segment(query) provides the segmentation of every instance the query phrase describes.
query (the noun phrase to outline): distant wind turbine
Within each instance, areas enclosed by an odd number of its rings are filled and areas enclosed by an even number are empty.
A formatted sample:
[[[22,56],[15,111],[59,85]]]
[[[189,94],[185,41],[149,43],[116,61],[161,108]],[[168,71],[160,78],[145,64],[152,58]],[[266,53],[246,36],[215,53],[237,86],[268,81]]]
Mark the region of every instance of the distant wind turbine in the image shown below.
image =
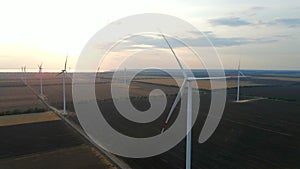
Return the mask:
[[[24,68],[25,67],[21,66],[21,72],[24,73]],[[21,79],[24,80],[24,77],[21,76]]]
[[[240,77],[242,74],[242,77],[247,77],[241,72],[240,68],[241,58],[239,61],[237,75],[237,93],[236,102],[240,102]]]
[[[238,70],[237,74],[238,72],[237,77],[237,96],[236,101],[239,102],[240,98],[240,59],[239,61]]]
[[[173,49],[166,38],[163,34],[161,34],[170,49],[176,60],[179,66],[184,77],[184,79],[173,104],[165,122],[164,123],[161,132],[162,133],[164,132],[167,126],[167,124],[174,110],[180,99],[181,95],[181,94],[186,86],[186,83],[188,83],[187,107],[187,129],[186,146],[186,169],[191,169],[191,149],[192,123],[192,85],[193,81],[202,80],[224,79],[228,78],[226,77],[199,77],[201,78],[193,77],[188,77],[185,72],[183,66],[181,62],[175,53]]]
[[[62,74],[63,76],[62,80],[63,78],[63,110],[64,108],[63,112],[63,115],[67,115],[66,106],[66,93],[65,84],[65,80],[67,72],[66,70],[67,66],[67,64],[68,56],[67,56],[65,61],[64,68],[61,70],[62,71],[55,76],[58,76]]]
[[[98,72],[99,74],[99,83],[100,81],[100,75],[99,71],[100,69],[100,65],[97,69],[97,71],[95,77],[95,82],[97,79]]]
[[[42,62],[39,66],[38,64],[39,71],[40,85],[40,96],[43,97],[43,79],[42,75],[43,77],[42,72],[42,67],[43,63]]]
[[[23,68],[25,75],[24,74],[25,78],[25,83],[27,83],[27,79],[26,68],[26,64]]]

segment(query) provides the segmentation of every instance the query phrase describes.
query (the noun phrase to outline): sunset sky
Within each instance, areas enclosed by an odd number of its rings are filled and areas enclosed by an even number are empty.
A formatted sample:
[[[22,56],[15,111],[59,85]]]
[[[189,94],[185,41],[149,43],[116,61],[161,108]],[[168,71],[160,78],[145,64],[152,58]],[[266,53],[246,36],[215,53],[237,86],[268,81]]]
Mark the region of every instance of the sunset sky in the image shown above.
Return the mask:
[[[47,71],[58,70],[62,68],[67,54],[69,55],[70,67],[74,68],[78,57],[85,44],[100,29],[111,22],[124,17],[141,13],[159,13],[171,15],[182,19],[194,25],[210,39],[216,48],[226,69],[236,69],[239,57],[242,57],[242,69],[300,69],[300,2],[293,0],[282,1],[278,0],[254,0],[250,1],[240,0],[223,0],[205,1],[197,0],[147,1],[143,0],[117,1],[82,0],[74,1],[51,0],[47,1],[29,0],[0,1],[0,71],[16,70],[25,65],[29,68],[37,69],[37,64],[43,62]]]

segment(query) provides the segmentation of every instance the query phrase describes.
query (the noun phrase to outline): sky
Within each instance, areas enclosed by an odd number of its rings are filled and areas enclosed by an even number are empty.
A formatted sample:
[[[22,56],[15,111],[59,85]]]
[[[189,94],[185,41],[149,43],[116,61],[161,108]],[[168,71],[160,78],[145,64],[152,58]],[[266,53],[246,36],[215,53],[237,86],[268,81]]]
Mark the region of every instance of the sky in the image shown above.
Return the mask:
[[[190,0],[154,1],[138,0],[119,1],[81,0],[74,1],[64,0],[47,0],[43,1],[37,0],[9,0],[11,1],[0,1],[0,71],[18,70],[24,65],[33,71],[37,71],[37,64],[43,63],[46,72],[60,70],[63,66],[66,55],[70,56],[68,66],[73,69],[82,49],[89,39],[99,30],[111,22],[127,16],[143,13],[159,13],[171,15],[183,19],[192,24],[212,41],[226,69],[236,69],[240,57],[242,69],[287,69],[300,70],[300,58],[299,54],[300,40],[300,2],[293,0],[280,1],[276,0],[216,0],[212,1]]]

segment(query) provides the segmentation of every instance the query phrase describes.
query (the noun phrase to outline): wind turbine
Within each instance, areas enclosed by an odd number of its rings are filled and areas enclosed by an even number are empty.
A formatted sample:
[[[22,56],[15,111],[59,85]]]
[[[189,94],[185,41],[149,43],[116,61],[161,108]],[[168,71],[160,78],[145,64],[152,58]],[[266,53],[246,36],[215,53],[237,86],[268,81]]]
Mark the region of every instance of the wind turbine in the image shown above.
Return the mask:
[[[187,131],[186,144],[186,169],[191,169],[191,148],[192,122],[192,85],[193,81],[202,80],[224,79],[228,78],[226,77],[199,77],[201,78],[193,77],[188,77],[185,72],[183,66],[180,61],[170,44],[166,38],[163,34],[160,35],[163,37],[171,51],[175,58],[179,66],[184,77],[184,79],[173,104],[168,115],[166,120],[163,125],[161,132],[162,133],[164,132],[167,126],[169,120],[174,110],[180,99],[181,95],[181,94],[186,86],[186,83],[188,83],[187,108],[187,128],[186,133]]]
[[[43,84],[42,86],[43,81],[41,80],[43,80],[42,75],[42,67],[43,63],[39,64],[41,65],[37,65],[39,69],[40,83],[40,95],[42,98],[43,94]]]
[[[27,85],[27,79],[26,68],[26,64],[23,68],[25,75],[24,74],[25,78],[25,82]]]
[[[23,75],[24,72],[24,68],[25,67],[21,66],[21,71]],[[22,77],[21,78],[24,82],[24,77]]]
[[[97,74],[99,77],[99,82],[100,80],[100,76],[99,69],[100,71],[100,66],[98,66],[97,71],[95,77],[96,80],[97,78]],[[99,76],[98,74],[99,72]]]
[[[60,70],[62,71],[55,76],[58,76],[62,74],[63,76],[62,80],[63,78],[63,106],[64,110],[63,111],[63,115],[67,115],[66,106],[66,95],[65,84],[65,80],[67,72],[66,70],[68,57],[67,55],[64,66],[64,69]]]
[[[240,102],[240,77],[242,74],[242,77],[246,77],[240,70],[240,66],[241,58],[239,61],[237,75],[237,93],[236,102]]]

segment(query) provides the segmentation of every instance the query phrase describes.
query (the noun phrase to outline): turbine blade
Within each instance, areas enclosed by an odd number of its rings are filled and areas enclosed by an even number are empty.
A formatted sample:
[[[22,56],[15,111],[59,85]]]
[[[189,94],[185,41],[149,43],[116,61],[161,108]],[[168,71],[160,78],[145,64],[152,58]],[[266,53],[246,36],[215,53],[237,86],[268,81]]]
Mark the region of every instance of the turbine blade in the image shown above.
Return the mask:
[[[68,73],[66,73],[67,77],[71,79],[72,81],[73,79],[73,77]]]
[[[163,133],[167,126],[167,124],[169,120],[170,119],[172,114],[173,114],[175,108],[179,101],[181,97],[181,94],[184,88],[185,88],[186,80],[185,78],[180,88],[173,104],[168,114],[166,121],[164,122],[163,129],[162,127],[161,133]]]
[[[240,70],[240,74],[242,75],[242,78],[246,78],[246,80],[250,80],[249,76],[247,76],[242,72]]]
[[[245,73],[240,72],[240,73],[243,77],[247,77],[243,74]]]
[[[56,77],[62,74],[63,73],[65,72],[63,71],[59,72],[61,73],[56,74]]]
[[[240,57],[238,68],[238,76],[242,75],[242,77],[247,78],[245,79],[250,80],[247,76],[243,75],[245,74],[241,72],[240,67],[241,59]]]
[[[241,59],[240,57],[238,67],[238,71],[240,71],[240,67]]]
[[[66,70],[67,65],[68,55],[67,56],[65,61],[64,70]]]
[[[167,44],[174,56],[183,74],[185,78],[187,77],[185,73],[182,65],[179,59],[173,49],[168,41],[164,35],[164,34],[161,33],[162,38],[163,37]]]

